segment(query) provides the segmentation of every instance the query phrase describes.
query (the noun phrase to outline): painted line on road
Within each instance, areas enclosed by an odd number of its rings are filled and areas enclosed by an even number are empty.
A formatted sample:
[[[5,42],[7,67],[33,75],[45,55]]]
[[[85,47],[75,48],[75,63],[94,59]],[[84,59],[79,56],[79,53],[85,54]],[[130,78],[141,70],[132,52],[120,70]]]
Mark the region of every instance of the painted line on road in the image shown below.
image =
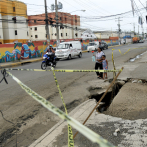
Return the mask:
[[[121,49],[112,49],[112,53],[114,50],[118,50],[119,51],[121,55],[125,55],[126,54],[130,51],[136,49],[142,49],[147,48],[147,47],[144,47],[140,48],[134,48],[128,49],[128,51],[124,53],[121,52]]]

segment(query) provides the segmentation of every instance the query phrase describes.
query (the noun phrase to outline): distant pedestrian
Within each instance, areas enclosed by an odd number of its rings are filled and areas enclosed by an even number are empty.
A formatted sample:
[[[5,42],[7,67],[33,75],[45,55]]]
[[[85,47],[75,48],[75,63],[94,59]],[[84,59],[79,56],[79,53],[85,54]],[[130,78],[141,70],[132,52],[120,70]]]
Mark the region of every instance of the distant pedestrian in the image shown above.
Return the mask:
[[[108,70],[108,61],[106,60],[106,56],[104,55],[103,54],[102,59],[103,70]],[[105,79],[105,76],[107,80],[107,72],[104,72],[103,75],[103,79]]]
[[[102,56],[105,55],[104,52],[103,53],[99,47],[98,50],[95,56],[96,58],[95,70],[99,70],[98,69],[102,70],[103,69],[102,62]],[[102,79],[103,78],[102,73],[98,72],[96,72],[97,76],[97,78]]]

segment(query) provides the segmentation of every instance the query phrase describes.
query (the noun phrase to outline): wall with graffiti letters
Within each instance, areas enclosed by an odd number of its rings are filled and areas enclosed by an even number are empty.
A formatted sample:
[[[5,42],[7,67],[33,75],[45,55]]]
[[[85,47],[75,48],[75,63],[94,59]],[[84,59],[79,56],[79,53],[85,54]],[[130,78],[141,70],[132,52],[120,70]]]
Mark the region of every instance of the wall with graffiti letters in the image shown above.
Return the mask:
[[[23,44],[22,43],[10,44],[0,44],[0,63],[9,62],[11,62],[16,61],[21,59],[23,60],[28,59],[41,57],[46,53],[47,49],[47,42],[45,41],[37,41],[35,42]],[[118,40],[116,39],[112,39],[114,40],[103,40],[104,41],[110,46],[113,45],[118,45]],[[83,40],[81,44],[82,46],[82,50],[86,50],[88,45],[91,40]],[[56,47],[56,40],[51,40],[50,44],[54,47]],[[61,40],[60,42],[64,41],[65,42],[74,41],[69,39],[67,40]],[[101,40],[97,40],[99,41],[103,41]]]

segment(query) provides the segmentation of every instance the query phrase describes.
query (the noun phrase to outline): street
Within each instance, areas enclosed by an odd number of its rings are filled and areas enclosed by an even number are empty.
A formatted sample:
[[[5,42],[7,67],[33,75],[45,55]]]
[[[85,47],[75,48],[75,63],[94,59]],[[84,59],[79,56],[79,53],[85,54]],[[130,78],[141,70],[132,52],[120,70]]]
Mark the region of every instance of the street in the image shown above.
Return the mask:
[[[10,121],[17,125],[18,129],[18,142],[19,146],[27,146],[37,139],[48,130],[57,123],[60,119],[48,111],[32,99],[28,94],[24,92],[21,88],[11,77],[7,77],[8,85],[3,81],[0,85],[0,98],[1,102],[0,105],[0,109],[3,113],[5,118]],[[56,73],[57,79],[59,83],[65,102],[67,106],[68,111],[70,111],[81,103],[89,98],[88,86],[86,84],[87,81],[93,79],[98,80],[95,73]],[[58,92],[54,79],[52,72],[15,71],[9,71],[25,84],[39,94],[48,100],[61,109],[64,110]],[[94,69],[94,62],[92,62],[92,53],[83,53],[82,58],[77,57],[73,59],[69,60],[62,60],[57,63],[56,69]],[[0,128],[0,143],[0,147],[4,146],[9,147],[15,146],[15,137],[14,128],[11,123],[6,122],[0,115],[0,126],[4,126]],[[122,56],[118,50],[114,50],[114,58],[116,67],[123,67],[125,63],[129,61],[130,58],[134,58],[135,56],[147,51],[147,48],[142,49],[136,49],[129,51],[126,55]],[[123,45],[124,46],[113,47],[114,49],[121,49],[121,52],[124,53],[128,51],[128,49],[147,47],[147,42],[146,43]],[[34,63],[28,64],[21,66],[14,68],[33,69],[41,69],[41,62]],[[109,50],[103,50],[109,63],[109,69],[113,69],[112,62],[112,48],[107,49]],[[108,73],[108,78],[112,78],[113,73]],[[0,74],[0,81],[2,78],[2,74]]]

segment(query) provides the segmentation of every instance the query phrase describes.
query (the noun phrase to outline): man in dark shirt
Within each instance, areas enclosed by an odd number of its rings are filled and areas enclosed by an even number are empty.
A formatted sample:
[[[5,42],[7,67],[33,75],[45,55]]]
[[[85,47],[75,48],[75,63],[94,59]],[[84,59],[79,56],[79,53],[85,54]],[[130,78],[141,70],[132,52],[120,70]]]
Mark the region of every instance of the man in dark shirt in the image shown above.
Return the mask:
[[[47,48],[48,55],[51,59],[53,63],[53,61],[55,56],[55,51],[54,51],[52,46],[50,45],[48,50]]]

